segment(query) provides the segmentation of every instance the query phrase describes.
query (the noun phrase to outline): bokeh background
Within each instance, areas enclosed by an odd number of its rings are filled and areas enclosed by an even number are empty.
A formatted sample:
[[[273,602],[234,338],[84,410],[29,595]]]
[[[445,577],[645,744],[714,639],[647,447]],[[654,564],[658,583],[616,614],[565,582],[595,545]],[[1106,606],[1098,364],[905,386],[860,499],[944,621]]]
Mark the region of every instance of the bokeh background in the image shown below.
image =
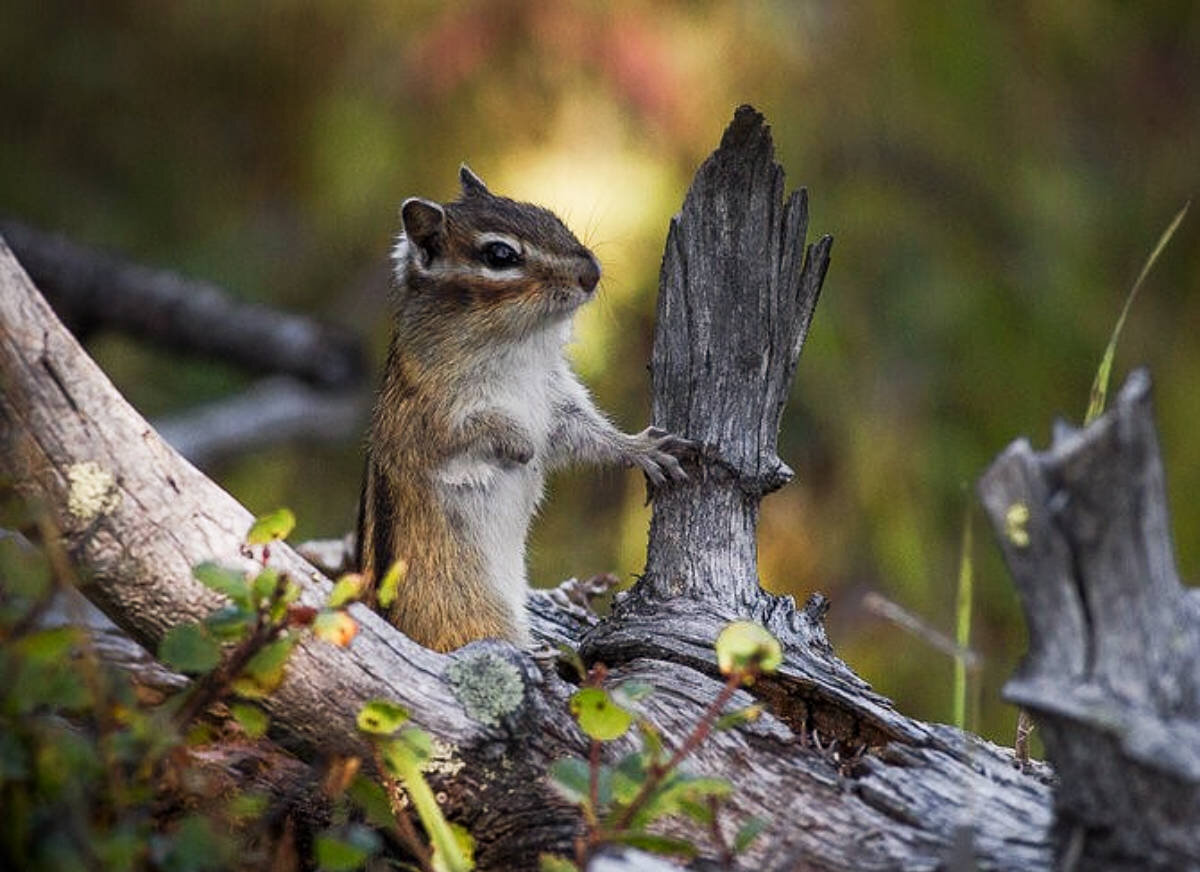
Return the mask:
[[[876,590],[943,629],[952,629],[959,541],[974,479],[1009,440],[1024,433],[1044,445],[1054,415],[1080,421],[1097,362],[1126,292],[1164,226],[1196,189],[1200,154],[1200,5],[1192,3],[776,2],[396,2],[392,0],[100,0],[9,0],[0,25],[0,214],[225,286],[234,295],[346,324],[368,336],[376,366],[387,343],[387,253],[404,196],[453,197],[458,163],[466,159],[494,190],[551,206],[598,252],[606,271],[601,298],[580,316],[573,359],[600,401],[626,429],[641,429],[649,415],[646,378],[658,269],[668,221],[738,103],[751,102],[768,116],[790,184],[809,187],[813,232],[835,235],[834,258],[784,420],[780,452],[798,473],[794,483],[765,501],[760,538],[763,583],[801,598],[816,589],[832,597],[830,631],[842,657],[911,715],[949,719],[952,667],[945,657],[862,608],[862,595]],[[1136,304],[1117,357],[1116,377],[1143,363],[1153,371],[1182,575],[1200,576],[1200,437],[1200,294],[1200,214],[1184,222]],[[637,474],[588,472],[556,478],[531,544],[532,577],[540,584],[610,569],[629,579],[642,565],[648,516]],[[288,504],[300,515],[300,537],[339,535],[353,525],[361,459],[358,439],[341,444],[284,444],[225,461],[208,471],[255,511]],[[88,347],[138,408],[157,417],[232,393],[249,382],[247,374],[103,334]],[[982,733],[1008,742],[1015,714],[998,696],[1025,643],[1018,604],[977,509],[975,643],[984,656]]]

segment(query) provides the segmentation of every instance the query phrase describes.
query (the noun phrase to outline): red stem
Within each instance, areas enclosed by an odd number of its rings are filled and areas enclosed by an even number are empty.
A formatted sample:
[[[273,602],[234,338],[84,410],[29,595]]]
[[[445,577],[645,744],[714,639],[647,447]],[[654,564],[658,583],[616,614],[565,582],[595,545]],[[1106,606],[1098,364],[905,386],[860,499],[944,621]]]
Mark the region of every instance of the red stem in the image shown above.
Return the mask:
[[[589,764],[589,798],[593,816],[598,819],[599,813],[599,803],[598,788],[601,748],[601,742],[592,738],[590,747]]]
[[[644,806],[657,787],[670,772],[707,737],[716,716],[733,695],[751,670],[740,669],[732,672],[722,690],[706,710],[686,741],[678,747],[665,766],[655,766],[651,768],[649,775],[635,798],[618,820],[615,826],[616,831],[626,830],[636,815]]]

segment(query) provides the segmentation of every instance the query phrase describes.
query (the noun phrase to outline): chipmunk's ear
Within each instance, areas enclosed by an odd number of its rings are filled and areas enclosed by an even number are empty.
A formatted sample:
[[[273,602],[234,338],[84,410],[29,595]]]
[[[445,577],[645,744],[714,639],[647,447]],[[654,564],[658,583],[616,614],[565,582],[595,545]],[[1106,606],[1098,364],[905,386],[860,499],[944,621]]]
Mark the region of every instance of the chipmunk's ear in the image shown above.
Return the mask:
[[[445,236],[445,213],[442,206],[434,202],[420,198],[409,198],[402,204],[401,213],[405,236],[411,246],[415,246],[422,262],[426,264],[441,252]]]
[[[490,193],[485,184],[469,167],[465,162],[460,167],[460,180],[463,197],[468,197],[486,195]]]

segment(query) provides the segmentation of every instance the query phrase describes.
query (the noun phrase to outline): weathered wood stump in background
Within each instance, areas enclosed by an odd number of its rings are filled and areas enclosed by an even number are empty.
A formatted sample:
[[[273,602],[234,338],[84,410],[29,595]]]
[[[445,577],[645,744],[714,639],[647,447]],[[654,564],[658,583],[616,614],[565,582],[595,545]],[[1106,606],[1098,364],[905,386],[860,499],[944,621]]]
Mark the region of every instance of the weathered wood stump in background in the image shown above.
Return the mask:
[[[1200,861],[1200,599],[1180,585],[1174,563],[1162,465],[1153,421],[1148,374],[1137,372],[1129,377],[1113,409],[1082,432],[1058,426],[1051,449],[1038,453],[1023,439],[1012,444],[980,480],[980,492],[1021,597],[1030,633],[1030,650],[1017,675],[1006,685],[1005,695],[1034,714],[1060,781],[1055,792],[1057,849],[1062,863],[1081,869],[1198,869]]]
[[[803,609],[758,588],[754,540],[758,501],[789,476],[775,452],[775,435],[787,388],[828,260],[827,239],[803,252],[807,213],[803,192],[783,201],[783,182],[762,116],[743,107],[695,182],[668,241],[654,363],[655,421],[703,443],[691,483],[657,495],[646,576],[603,623],[578,603],[579,586],[532,597],[533,632],[542,640],[576,642],[585,658],[607,662],[614,679],[640,678],[657,688],[642,706],[670,745],[679,742],[720,690],[712,641],[729,618],[754,617],[771,627],[787,649],[780,672],[739,693],[730,705],[765,702],[768,712],[743,728],[716,734],[688,760],[689,768],[733,782],[727,820],[762,815],[771,827],[737,868],[863,870],[962,868],[1047,871],[1053,864],[1051,790],[1043,777],[1014,768],[1011,754],[956,730],[903,717],[834,655],[822,627],[825,602],[815,595]],[[217,598],[190,578],[190,566],[207,559],[235,564],[250,515],[182,459],[125,403],[55,318],[12,256],[0,245],[0,475],[47,509],[86,578],[85,593],[151,651],[169,626],[204,615]],[[349,651],[314,642],[299,645],[282,688],[267,702],[276,736],[303,758],[362,751],[353,716],[363,701],[380,696],[397,700],[445,746],[437,783],[450,815],[473,831],[482,868],[531,869],[540,851],[569,854],[580,823],[576,810],[553,798],[543,778],[550,761],[587,747],[565,707],[573,688],[552,665],[502,643],[482,642],[445,656],[423,650],[364,608],[353,608],[361,630]],[[310,603],[322,598],[328,583],[288,548],[280,547],[271,560],[296,578]],[[594,864],[597,869],[646,868],[643,858],[615,855]],[[702,847],[705,836],[677,828]]]

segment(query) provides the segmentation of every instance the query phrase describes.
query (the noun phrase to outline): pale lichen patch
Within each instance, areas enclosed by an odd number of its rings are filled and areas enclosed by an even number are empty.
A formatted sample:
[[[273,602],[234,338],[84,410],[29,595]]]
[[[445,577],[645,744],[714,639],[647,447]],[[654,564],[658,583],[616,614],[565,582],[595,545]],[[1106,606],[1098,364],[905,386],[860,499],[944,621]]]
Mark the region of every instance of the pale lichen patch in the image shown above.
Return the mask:
[[[518,668],[495,654],[488,653],[458,660],[449,667],[447,675],[456,697],[463,706],[468,716],[484,725],[498,726],[503,717],[517,710],[524,698],[524,686]]]
[[[432,754],[429,760],[422,768],[427,773],[443,775],[450,777],[456,776],[466,764],[459,755],[457,746],[431,735]]]
[[[88,523],[101,515],[110,513],[120,504],[121,494],[117,487],[114,476],[95,461],[88,461],[72,465],[67,471],[69,486],[67,506],[71,515],[81,521]]]
[[[1022,549],[1028,547],[1030,543],[1030,535],[1028,531],[1028,524],[1031,515],[1029,507],[1026,503],[1018,501],[1009,506],[1006,511],[1004,521],[1005,534],[1011,544]]]

